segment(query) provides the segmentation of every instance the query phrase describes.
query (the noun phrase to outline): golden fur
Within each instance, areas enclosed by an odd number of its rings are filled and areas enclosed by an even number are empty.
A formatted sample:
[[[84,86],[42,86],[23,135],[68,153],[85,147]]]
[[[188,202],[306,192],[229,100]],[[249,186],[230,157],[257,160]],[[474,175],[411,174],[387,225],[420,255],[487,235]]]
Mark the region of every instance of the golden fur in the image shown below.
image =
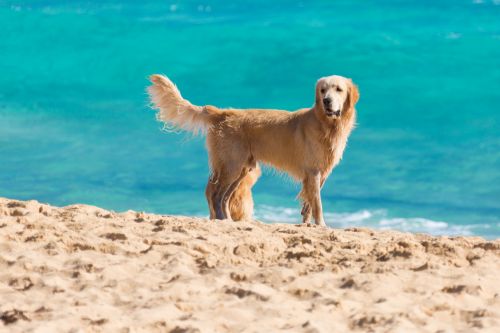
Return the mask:
[[[206,142],[212,174],[207,185],[206,192],[211,218],[222,219],[250,219],[253,211],[251,188],[260,176],[259,162],[267,164],[287,173],[303,185],[299,195],[303,203],[303,222],[308,223],[312,215],[317,225],[325,225],[323,217],[320,190],[334,166],[339,163],[346,145],[348,137],[355,124],[355,106],[359,97],[358,89],[350,79],[338,76],[331,76],[319,79],[316,86],[314,107],[291,112],[280,110],[252,109],[222,109],[212,106],[195,106],[183,98],[174,84],[163,75],[151,75],[152,84],[148,89],[153,104],[158,110],[157,119],[180,129],[207,134]]]
[[[251,189],[261,175],[261,171],[258,163],[255,168],[250,171],[245,177],[243,177],[239,185],[236,189],[234,193],[229,200],[229,205],[230,215],[232,219],[236,221],[247,220],[251,220],[253,216],[253,208],[254,204],[253,202]],[[211,216],[213,218],[215,215],[215,211]]]

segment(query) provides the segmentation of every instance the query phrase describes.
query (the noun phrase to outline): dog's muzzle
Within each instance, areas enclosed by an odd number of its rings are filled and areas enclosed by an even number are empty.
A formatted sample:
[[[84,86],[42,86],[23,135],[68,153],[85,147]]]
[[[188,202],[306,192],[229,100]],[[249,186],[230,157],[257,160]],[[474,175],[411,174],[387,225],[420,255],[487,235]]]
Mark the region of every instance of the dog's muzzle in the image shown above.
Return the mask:
[[[331,98],[327,97],[323,99],[323,104],[325,112],[325,113],[328,117],[337,116],[335,117],[340,117],[341,111],[339,110],[333,110],[332,106],[332,102]]]
[[[341,111],[340,110],[334,111],[330,109],[326,109],[325,107],[325,113],[328,117],[337,116],[335,117],[340,117],[341,113]]]

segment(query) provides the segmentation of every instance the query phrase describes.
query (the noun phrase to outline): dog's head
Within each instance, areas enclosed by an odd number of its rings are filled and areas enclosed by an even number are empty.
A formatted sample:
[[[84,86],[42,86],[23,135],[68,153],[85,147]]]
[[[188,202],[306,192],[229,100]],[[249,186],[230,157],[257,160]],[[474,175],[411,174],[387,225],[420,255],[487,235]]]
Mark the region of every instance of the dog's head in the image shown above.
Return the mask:
[[[354,106],[357,102],[359,98],[359,93],[356,85],[350,79],[334,75],[319,79],[316,86],[316,102],[315,107],[321,118],[326,119],[338,119],[354,110]]]

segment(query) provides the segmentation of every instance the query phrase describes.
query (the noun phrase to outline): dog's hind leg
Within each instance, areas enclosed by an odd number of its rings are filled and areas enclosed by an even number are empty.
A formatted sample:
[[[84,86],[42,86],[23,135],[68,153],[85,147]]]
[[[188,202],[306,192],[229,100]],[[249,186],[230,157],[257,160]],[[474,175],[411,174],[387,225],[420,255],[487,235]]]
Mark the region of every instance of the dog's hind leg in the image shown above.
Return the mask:
[[[245,167],[242,170],[239,177],[229,186],[224,194],[222,201],[223,210],[226,217],[233,219],[232,215],[231,214],[230,204],[230,200],[233,195],[237,189],[240,185],[243,179],[248,175],[249,171],[249,169]]]
[[[253,201],[251,197],[251,188],[256,181],[260,174],[260,169],[257,163],[251,155],[243,168],[240,175],[230,186],[226,192],[223,199],[224,209],[227,216],[231,216],[232,219],[233,217],[231,214],[231,207],[230,202],[231,198],[235,193],[240,186],[244,186],[248,187],[249,196],[252,203],[252,212],[253,210]]]
[[[217,180],[216,175],[212,174],[209,179],[206,188],[205,193],[207,201],[210,214],[210,219],[215,219],[216,216],[214,203],[215,195],[217,188],[216,189],[217,184]]]
[[[257,181],[261,174],[260,166],[257,163],[248,173],[242,180],[239,185],[236,189],[233,194],[229,199],[229,206],[231,218],[236,221],[240,221],[244,220],[248,221],[253,219],[253,210],[254,204],[251,191],[253,186]]]
[[[208,197],[207,200],[212,203],[215,219],[230,219],[231,217],[228,203],[231,196],[241,181],[246,175],[251,164],[251,156],[249,146],[244,142],[238,133],[229,128],[224,131],[224,135],[221,134],[222,130],[209,132],[207,136],[207,149],[209,154],[210,164],[213,174],[216,175],[216,182],[215,186],[207,186]]]
[[[246,174],[246,171],[243,165],[239,165],[238,167],[227,168],[223,168],[221,172],[218,173],[218,180],[216,185],[216,189],[213,194],[213,205],[216,219],[224,219],[231,218],[229,209],[228,204],[229,198]]]

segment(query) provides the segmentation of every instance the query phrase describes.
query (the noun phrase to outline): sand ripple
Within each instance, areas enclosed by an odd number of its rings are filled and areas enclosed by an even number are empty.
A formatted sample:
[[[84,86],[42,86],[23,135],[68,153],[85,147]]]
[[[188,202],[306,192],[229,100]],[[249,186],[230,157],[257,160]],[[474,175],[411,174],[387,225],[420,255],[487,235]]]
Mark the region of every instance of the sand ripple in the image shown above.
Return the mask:
[[[394,331],[493,331],[500,326],[500,240],[489,241],[476,237],[441,237],[357,228],[341,230],[278,224],[215,222],[204,219],[155,215],[133,212],[117,213],[90,206],[79,205],[57,208],[33,201],[23,202],[0,198],[0,331],[71,332],[79,331],[124,332],[148,331],[171,332],[261,332],[273,331],[314,332],[339,332],[353,330],[381,332]]]

